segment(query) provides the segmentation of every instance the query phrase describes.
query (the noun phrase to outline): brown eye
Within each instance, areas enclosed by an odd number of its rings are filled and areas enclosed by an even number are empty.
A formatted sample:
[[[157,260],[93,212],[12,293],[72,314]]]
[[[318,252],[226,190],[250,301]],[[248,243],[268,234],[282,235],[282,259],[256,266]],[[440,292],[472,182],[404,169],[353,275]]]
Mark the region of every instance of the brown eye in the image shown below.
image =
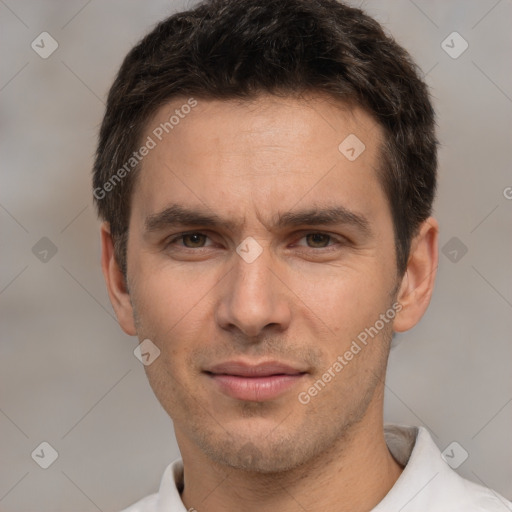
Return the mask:
[[[180,236],[186,248],[198,248],[203,247],[205,242],[208,237],[206,235],[199,233],[191,233],[185,234]],[[189,246],[186,242],[187,240],[191,242]]]
[[[320,233],[312,233],[305,236],[308,241],[309,246],[313,248],[320,248],[327,247],[332,236],[326,234]],[[309,245],[310,243],[313,245]]]
[[[181,249],[179,248],[196,249],[209,247],[205,243],[209,238],[206,234],[199,232],[191,232],[187,233],[183,233],[175,236],[167,242],[166,242],[165,246],[168,248]]]

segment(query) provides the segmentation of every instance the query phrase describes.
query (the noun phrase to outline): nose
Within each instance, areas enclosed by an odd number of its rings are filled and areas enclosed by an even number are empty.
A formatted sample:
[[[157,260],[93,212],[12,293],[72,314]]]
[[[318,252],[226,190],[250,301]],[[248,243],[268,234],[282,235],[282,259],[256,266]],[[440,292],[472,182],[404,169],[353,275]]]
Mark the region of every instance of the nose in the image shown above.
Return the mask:
[[[270,330],[281,332],[288,328],[291,315],[289,304],[289,294],[279,275],[279,270],[267,247],[254,261],[248,262],[237,254],[234,255],[233,268],[228,274],[222,290],[222,297],[218,304],[216,312],[216,321],[222,329],[231,331],[238,330],[244,334],[244,339],[258,337]]]

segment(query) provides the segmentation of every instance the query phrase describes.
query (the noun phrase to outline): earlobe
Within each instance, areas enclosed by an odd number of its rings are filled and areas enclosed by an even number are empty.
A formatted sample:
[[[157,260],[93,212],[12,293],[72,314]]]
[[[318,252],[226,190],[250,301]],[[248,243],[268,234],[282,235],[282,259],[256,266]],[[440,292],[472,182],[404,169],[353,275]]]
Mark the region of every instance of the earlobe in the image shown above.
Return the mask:
[[[120,269],[115,257],[114,246],[108,222],[104,222],[101,227],[101,242],[102,252],[101,263],[109,297],[119,323],[124,332],[132,336],[136,335],[136,331],[131,302],[124,276]]]
[[[413,239],[406,271],[403,277],[396,301],[401,304],[402,308],[395,319],[393,329],[399,333],[410,329],[418,323],[427,309],[431,299],[438,265],[438,235],[439,229],[438,224],[434,217],[430,217],[421,224],[418,235]]]

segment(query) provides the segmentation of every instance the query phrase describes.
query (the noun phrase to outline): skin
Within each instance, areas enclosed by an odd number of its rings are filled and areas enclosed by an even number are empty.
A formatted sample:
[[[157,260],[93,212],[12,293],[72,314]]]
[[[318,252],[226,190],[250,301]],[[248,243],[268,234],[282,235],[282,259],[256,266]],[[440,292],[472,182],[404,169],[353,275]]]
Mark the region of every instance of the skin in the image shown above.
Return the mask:
[[[404,469],[393,459],[386,446],[383,431],[384,380],[392,331],[407,331],[420,320],[430,302],[437,266],[438,224],[432,217],[423,223],[412,244],[407,270],[403,276],[397,275],[391,210],[376,175],[382,132],[378,124],[361,108],[351,108],[318,95],[282,98],[263,95],[250,102],[198,100],[198,106],[144,158],[132,199],[127,255],[127,285],[115,260],[108,224],[102,224],[102,264],[109,295],[121,326],[127,334],[151,339],[162,353],[145,371],[156,396],[171,417],[184,463],[183,503],[200,511],[369,511],[382,500]],[[202,370],[233,358],[257,363],[275,359],[307,372],[294,387],[275,399],[262,401],[237,400],[222,393]],[[278,228],[273,223],[278,213],[325,206],[339,205],[367,219],[369,234],[353,225],[308,225]],[[297,400],[298,393],[308,390],[349,347],[358,334],[375,323],[397,301],[402,310],[306,405]],[[148,233],[145,222],[173,203],[201,209],[240,223],[236,226],[162,226]],[[337,148],[349,134],[356,134],[367,148],[355,161],[349,161]],[[251,235],[264,250],[256,260],[249,264],[235,252],[238,245]],[[187,100],[178,99],[161,108],[149,123],[143,139]],[[176,239],[178,234],[192,230],[207,236]],[[319,232],[333,237],[314,237]]]

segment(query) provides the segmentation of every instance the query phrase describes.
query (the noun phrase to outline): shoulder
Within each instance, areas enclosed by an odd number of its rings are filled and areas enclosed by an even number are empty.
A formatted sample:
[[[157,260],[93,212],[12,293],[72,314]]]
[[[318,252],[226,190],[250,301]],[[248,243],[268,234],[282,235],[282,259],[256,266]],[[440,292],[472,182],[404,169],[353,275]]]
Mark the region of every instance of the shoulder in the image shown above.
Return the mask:
[[[386,512],[390,510],[400,510],[404,512],[473,512],[512,512],[512,503],[493,490],[471,481],[461,476],[449,465],[427,430],[423,427],[411,427],[400,425],[386,425],[385,432],[388,448],[397,461],[405,467],[398,480],[383,501],[375,508],[373,512]]]
[[[458,479],[458,491],[461,501],[458,510],[465,512],[501,512],[512,511],[512,502],[491,489],[480,485],[457,475]]]

